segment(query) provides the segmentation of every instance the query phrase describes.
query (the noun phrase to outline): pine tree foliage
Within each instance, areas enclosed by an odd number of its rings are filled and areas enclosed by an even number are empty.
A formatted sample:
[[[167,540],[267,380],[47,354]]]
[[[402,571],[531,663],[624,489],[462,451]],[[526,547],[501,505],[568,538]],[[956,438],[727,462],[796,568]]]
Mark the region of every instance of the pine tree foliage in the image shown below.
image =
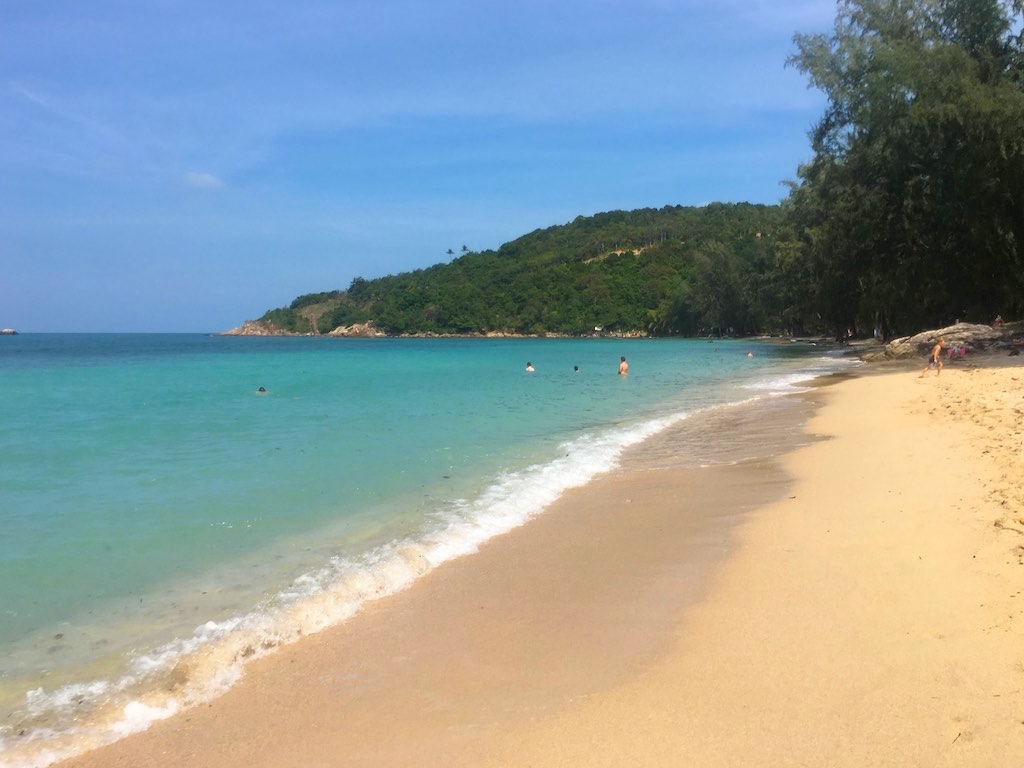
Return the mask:
[[[835,330],[879,327],[886,333],[942,324],[957,318],[983,320],[997,312],[1020,316],[1024,303],[1024,76],[1021,33],[1022,5],[994,0],[842,0],[831,35],[798,35],[792,63],[828,96],[828,108],[811,133],[814,159],[799,170],[800,184],[793,189],[788,205],[799,257],[805,260],[806,298]]]

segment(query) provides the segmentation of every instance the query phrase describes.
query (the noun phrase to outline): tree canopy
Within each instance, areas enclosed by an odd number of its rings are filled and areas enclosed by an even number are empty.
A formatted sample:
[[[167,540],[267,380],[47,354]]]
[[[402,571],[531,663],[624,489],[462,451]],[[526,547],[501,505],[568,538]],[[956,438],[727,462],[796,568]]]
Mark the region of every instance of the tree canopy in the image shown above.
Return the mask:
[[[766,320],[755,291],[751,290],[755,275],[771,260],[781,219],[780,207],[745,204],[714,204],[703,207],[672,207],[603,213],[530,233],[492,251],[473,252],[467,248],[450,262],[406,273],[371,279],[355,278],[347,290],[297,297],[289,307],[270,311],[260,320],[296,332],[326,332],[338,326],[369,321],[388,333],[476,333],[487,332],[587,334],[597,327],[611,331],[668,334],[731,329],[737,333],[754,333]],[[718,269],[718,259],[728,258],[729,272]]]
[[[885,331],[908,330],[961,318],[988,319],[995,310],[1019,315],[1024,295],[1024,71],[1022,67],[1021,4],[990,0],[841,0],[832,35],[796,35],[797,53],[789,60],[829,97],[827,110],[810,134],[815,157],[799,170],[800,181],[787,204],[799,258],[805,261],[806,298],[835,329],[878,326]]]

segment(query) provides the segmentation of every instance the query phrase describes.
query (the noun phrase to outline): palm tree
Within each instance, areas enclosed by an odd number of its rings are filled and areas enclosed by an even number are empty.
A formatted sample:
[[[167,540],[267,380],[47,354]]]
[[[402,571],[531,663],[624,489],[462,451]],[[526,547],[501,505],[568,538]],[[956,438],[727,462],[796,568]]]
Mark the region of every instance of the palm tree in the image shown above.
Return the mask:
[[[449,258],[450,261],[454,255],[454,251],[450,248],[447,250],[447,254]]]

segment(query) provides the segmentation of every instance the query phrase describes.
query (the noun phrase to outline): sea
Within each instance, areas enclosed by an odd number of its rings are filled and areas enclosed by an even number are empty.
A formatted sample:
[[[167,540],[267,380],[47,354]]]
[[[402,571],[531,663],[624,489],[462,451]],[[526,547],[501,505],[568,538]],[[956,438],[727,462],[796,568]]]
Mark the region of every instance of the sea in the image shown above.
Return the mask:
[[[751,407],[804,388],[810,379],[854,364],[837,351],[807,343],[764,340],[594,339],[374,339],[233,337],[197,334],[24,334],[0,338],[0,767],[37,768],[112,741],[220,694],[239,678],[247,661],[350,618],[369,602],[403,589],[446,561],[474,553],[483,543],[543,513],[561,494],[615,468],[625,450],[708,409]],[[616,374],[623,355],[630,365],[627,377]],[[705,461],[696,451],[682,463]]]

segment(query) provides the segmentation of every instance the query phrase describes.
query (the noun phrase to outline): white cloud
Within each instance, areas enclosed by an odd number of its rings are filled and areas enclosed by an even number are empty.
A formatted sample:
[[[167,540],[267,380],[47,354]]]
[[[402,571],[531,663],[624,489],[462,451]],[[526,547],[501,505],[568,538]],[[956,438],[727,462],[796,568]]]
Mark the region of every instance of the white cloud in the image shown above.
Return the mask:
[[[193,188],[202,189],[219,189],[224,187],[224,181],[212,173],[204,172],[191,171],[184,174],[183,180],[186,185]]]

